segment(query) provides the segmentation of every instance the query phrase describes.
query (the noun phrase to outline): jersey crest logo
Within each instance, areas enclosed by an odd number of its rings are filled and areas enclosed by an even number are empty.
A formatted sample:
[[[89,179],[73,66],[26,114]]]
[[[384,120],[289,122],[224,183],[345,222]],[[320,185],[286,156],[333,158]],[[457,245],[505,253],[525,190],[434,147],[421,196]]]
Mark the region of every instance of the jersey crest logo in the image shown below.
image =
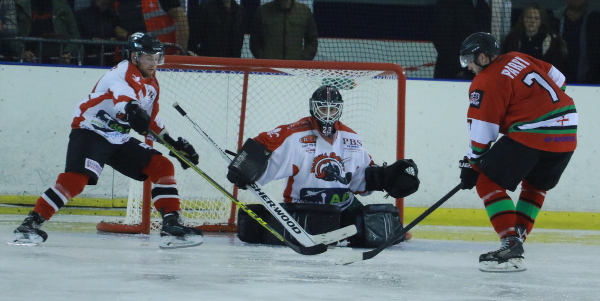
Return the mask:
[[[470,93],[469,97],[470,107],[471,107],[479,109],[481,104],[484,92],[485,91],[479,90],[474,90],[474,91]]]
[[[132,74],[133,81],[139,83],[141,79],[141,77],[137,76],[134,74]]]
[[[268,136],[271,137],[278,137],[280,136],[279,132],[281,131],[281,128],[277,128],[268,132],[267,133]]]
[[[312,163],[311,173],[315,174],[316,178],[327,181],[337,181],[343,184],[349,184],[352,178],[352,173],[348,172],[342,177],[342,173],[345,171],[344,166],[344,162],[347,161],[338,156],[335,152],[331,152],[329,155],[323,154],[316,156]]]

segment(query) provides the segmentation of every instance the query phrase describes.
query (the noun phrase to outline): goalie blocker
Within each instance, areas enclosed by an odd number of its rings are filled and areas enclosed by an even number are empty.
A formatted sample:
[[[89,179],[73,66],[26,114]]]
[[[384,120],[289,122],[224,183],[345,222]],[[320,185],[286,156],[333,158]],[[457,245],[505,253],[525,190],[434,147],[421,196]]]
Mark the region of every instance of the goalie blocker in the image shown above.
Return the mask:
[[[283,203],[282,207],[311,235],[316,235],[336,230],[342,227],[354,224],[357,228],[357,234],[348,238],[348,247],[361,248],[374,248],[385,242],[403,229],[399,216],[399,210],[391,204],[375,204],[363,206],[359,201],[355,200],[351,206],[342,212],[338,206],[326,204],[298,203]],[[253,220],[244,210],[238,210],[238,237],[242,242],[278,245],[282,245],[281,241],[277,239]],[[267,211],[262,204],[252,204],[247,206],[260,217],[280,233],[284,229]],[[296,240],[285,230],[284,237],[297,245]],[[404,241],[403,235],[396,243]]]
[[[246,185],[256,182],[266,170],[271,153],[267,148],[253,139],[248,138],[238,153],[228,166],[228,170],[227,179],[242,189],[246,189]]]

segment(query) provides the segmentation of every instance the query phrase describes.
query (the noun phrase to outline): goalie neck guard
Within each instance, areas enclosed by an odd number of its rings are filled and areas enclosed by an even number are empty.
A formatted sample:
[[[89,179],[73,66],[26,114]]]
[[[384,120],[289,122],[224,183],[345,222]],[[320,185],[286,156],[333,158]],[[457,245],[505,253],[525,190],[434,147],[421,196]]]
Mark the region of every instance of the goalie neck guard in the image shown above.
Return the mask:
[[[333,124],[339,120],[342,114],[343,106],[343,100],[341,95],[336,87],[327,85],[323,85],[317,89],[309,100],[310,115],[315,118],[319,124],[322,133],[326,135],[332,135],[334,132]]]

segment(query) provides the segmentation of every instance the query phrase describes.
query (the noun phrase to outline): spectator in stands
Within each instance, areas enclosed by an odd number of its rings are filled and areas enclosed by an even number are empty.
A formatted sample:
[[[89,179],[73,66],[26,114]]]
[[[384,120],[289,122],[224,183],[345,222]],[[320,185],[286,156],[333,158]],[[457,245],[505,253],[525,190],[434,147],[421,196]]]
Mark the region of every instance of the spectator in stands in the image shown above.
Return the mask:
[[[179,0],[116,0],[116,8],[118,19],[118,25],[116,29],[116,33],[119,40],[127,40],[130,35],[136,32],[147,32],[152,33],[162,42],[176,44],[185,52],[182,54],[188,54],[189,29],[188,18]],[[166,54],[174,54],[178,53],[177,49],[166,44]]]
[[[554,12],[554,19],[555,29],[566,42],[568,51],[568,57],[565,70],[561,70],[566,77],[568,82],[577,83],[600,84],[600,12],[589,9],[589,0],[566,0],[566,6]]]
[[[295,0],[273,0],[273,1],[260,6],[254,16],[251,32],[250,43],[250,50],[255,58],[264,59],[310,60],[316,56],[318,45],[318,36],[316,24],[313,15],[308,6]]]
[[[117,23],[117,17],[114,8],[114,0],[91,0],[91,6],[77,11],[76,16],[78,27],[82,38],[98,41],[117,41],[115,30]],[[115,63],[112,54],[108,56],[104,53],[115,53],[116,47],[113,45],[105,45],[104,47],[92,45],[86,45],[85,49],[84,64],[89,65],[100,65],[103,60],[103,66],[113,66]]]
[[[567,51],[566,44],[563,39],[555,34],[550,27],[546,11],[538,3],[533,3],[525,7],[517,22],[510,32],[505,38],[502,44],[502,53],[506,53],[512,51],[518,51],[533,56],[533,57],[547,62],[553,65],[560,70],[564,70]]]
[[[7,38],[16,37],[18,32],[17,28],[16,17],[15,5],[13,0],[0,0],[0,38]],[[12,60],[17,55],[18,51],[18,45],[14,42],[4,41],[0,41],[0,60]]]
[[[244,34],[243,11],[241,6],[233,0],[213,0],[203,3],[190,13],[189,21],[192,28],[189,45],[190,50],[197,54],[202,56],[221,57],[233,57],[240,58],[243,44]]]
[[[52,38],[61,39],[79,39],[80,36],[74,14],[71,8],[66,0],[15,0],[15,6],[17,14],[18,35],[24,37]],[[61,53],[61,44],[55,43],[44,43],[42,47],[41,62],[46,63],[64,63],[69,64],[78,51],[78,45],[74,44],[63,44]],[[35,62],[39,59],[36,58],[38,43],[25,43],[25,50],[22,57],[23,61],[28,62]]]
[[[461,68],[459,61],[456,58],[459,53],[462,42],[470,35],[475,32],[491,32],[491,9],[489,4],[484,0],[439,0],[434,4],[432,36],[434,46],[438,54],[434,71],[434,78],[441,79],[472,79],[474,75],[465,68]]]

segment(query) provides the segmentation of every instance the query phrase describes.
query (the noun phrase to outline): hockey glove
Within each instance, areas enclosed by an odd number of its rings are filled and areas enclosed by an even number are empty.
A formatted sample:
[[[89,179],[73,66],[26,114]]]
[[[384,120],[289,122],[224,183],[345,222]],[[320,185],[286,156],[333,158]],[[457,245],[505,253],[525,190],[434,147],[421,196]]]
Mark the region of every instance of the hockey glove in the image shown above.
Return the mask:
[[[459,161],[459,166],[461,170],[460,177],[462,186],[461,189],[467,189],[469,190],[473,188],[476,184],[480,173],[473,169],[467,157],[462,158],[464,159]]]
[[[146,135],[150,124],[150,117],[147,112],[142,109],[137,101],[131,101],[126,104],[125,108],[126,116],[126,120],[129,124],[131,128],[141,135]]]
[[[255,182],[263,175],[267,168],[269,159],[272,153],[263,145],[253,139],[248,138],[240,150],[231,162],[228,167],[227,179],[232,183],[242,189],[246,189],[247,185]]]
[[[245,190],[247,189],[247,185],[251,183],[246,179],[233,171],[232,170],[228,170],[227,177],[228,180],[239,188]]]
[[[185,139],[179,136],[177,142],[167,134],[163,135],[163,139],[177,150],[177,151],[196,166],[199,162],[199,156],[192,145]],[[184,170],[190,167],[186,162],[181,159],[170,150],[169,155],[176,158],[180,163]]]
[[[385,164],[382,166],[375,165],[367,167],[365,171],[366,191],[380,190],[386,191],[391,196],[395,198],[400,198],[405,197],[417,191],[421,182],[418,178],[418,170],[416,165],[412,159],[404,159],[403,160],[399,160],[389,166]]]

